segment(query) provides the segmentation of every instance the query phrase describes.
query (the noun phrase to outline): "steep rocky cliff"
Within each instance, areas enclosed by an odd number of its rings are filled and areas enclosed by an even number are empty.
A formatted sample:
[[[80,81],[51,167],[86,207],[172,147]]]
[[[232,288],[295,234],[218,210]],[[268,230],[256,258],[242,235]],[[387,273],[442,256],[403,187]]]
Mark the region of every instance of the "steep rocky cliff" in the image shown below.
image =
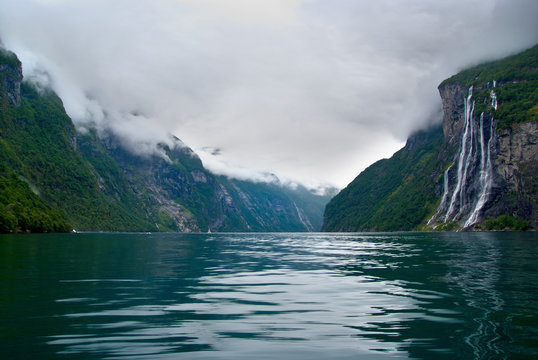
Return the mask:
[[[0,100],[1,106],[5,108],[7,106],[12,105],[17,107],[20,106],[21,101],[20,96],[20,85],[23,77],[21,64],[17,57],[0,46]]]
[[[327,205],[323,229],[327,231],[404,230],[480,230],[537,228],[538,206],[538,45],[520,54],[466,70],[444,81],[439,87],[444,117],[442,125],[443,139],[441,146],[431,147],[431,139],[422,139],[412,136],[405,147],[392,158],[374,165],[363,172],[345,189]],[[421,206],[412,200],[394,196],[403,191],[411,192],[421,187]],[[399,183],[376,188],[365,183],[365,179],[378,185],[386,183],[385,176],[398,179]],[[419,158],[413,156],[413,144],[426,150],[429,154]],[[367,205],[373,198],[377,199],[376,204]],[[409,161],[422,162],[412,167]],[[411,212],[416,218],[408,219]]]
[[[527,225],[536,229],[538,204],[537,188],[538,182],[538,125],[535,108],[538,104],[538,46],[522,54],[467,70],[443,82],[439,88],[443,104],[444,117],[443,126],[445,141],[445,150],[456,151],[452,161],[445,171],[442,198],[434,216],[429,219],[428,227],[439,228],[448,226],[466,229],[482,229],[491,227],[498,218],[513,219],[506,226],[514,226],[516,221],[522,227]]]
[[[506,196],[490,204],[491,212],[499,214],[508,211],[530,221],[533,228],[537,228],[538,200],[538,123],[534,121],[517,124],[507,129],[499,131],[497,139],[498,143],[498,150],[495,159],[494,168],[496,169],[497,177],[504,186]]]

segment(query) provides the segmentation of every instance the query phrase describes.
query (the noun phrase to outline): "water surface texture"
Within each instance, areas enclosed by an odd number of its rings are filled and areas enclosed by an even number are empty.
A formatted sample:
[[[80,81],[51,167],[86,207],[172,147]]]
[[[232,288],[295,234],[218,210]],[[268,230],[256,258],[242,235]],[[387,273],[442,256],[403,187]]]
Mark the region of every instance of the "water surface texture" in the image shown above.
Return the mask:
[[[4,359],[425,359],[538,359],[538,236],[531,233],[300,234],[87,234],[0,235],[0,355]]]

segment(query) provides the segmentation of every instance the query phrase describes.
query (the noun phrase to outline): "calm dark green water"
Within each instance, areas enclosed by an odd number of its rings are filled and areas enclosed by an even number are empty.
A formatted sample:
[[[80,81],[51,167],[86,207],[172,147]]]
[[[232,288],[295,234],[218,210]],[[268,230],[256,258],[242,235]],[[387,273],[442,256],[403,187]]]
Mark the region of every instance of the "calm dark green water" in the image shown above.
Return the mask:
[[[362,359],[538,359],[538,236],[533,233],[452,233],[445,234],[120,234],[1,235],[0,243],[0,358],[7,359]]]

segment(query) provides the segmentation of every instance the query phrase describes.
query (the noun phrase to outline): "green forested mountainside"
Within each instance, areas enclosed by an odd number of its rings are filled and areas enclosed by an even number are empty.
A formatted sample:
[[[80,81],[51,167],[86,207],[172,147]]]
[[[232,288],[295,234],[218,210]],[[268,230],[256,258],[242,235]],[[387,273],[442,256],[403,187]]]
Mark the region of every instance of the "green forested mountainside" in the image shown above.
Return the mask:
[[[187,229],[198,231],[310,231],[320,230],[324,206],[330,197],[315,195],[304,188],[291,189],[275,183],[259,183],[230,179],[224,176],[216,176],[207,171],[198,157],[176,138],[173,146],[162,144],[160,148],[167,158],[157,155],[142,157],[133,154],[121,147],[109,147],[107,151],[119,165],[130,185],[137,193],[139,198],[144,199],[150,212],[155,215],[160,230],[183,231]],[[114,140],[112,144],[119,143]]]
[[[437,156],[442,143],[442,131],[441,127],[436,128],[416,134],[409,139],[405,147],[396,153],[389,159],[380,160],[366,169],[342,191],[327,204],[324,217],[323,231],[355,232],[360,231],[382,231],[413,230],[418,228],[425,218],[433,212],[437,203],[434,186],[435,177],[431,173],[440,164]]]
[[[24,108],[19,111],[15,108],[20,105],[20,88],[19,84],[22,77],[20,69],[21,64],[15,55],[0,49],[0,233],[11,230],[28,231],[67,231],[71,226],[63,213],[55,210],[37,195],[37,189],[31,185],[28,179],[20,174],[25,165],[17,155],[16,151],[18,142],[11,144],[9,139],[13,134],[12,130],[14,120],[23,124],[27,117],[19,115],[29,109]]]
[[[3,111],[0,125],[2,149],[0,157],[0,166],[4,177],[25,179],[28,186],[34,188],[34,193],[25,192],[32,197],[37,196],[52,209],[54,214],[62,214],[66,224],[62,229],[66,229],[67,224],[81,230],[107,229],[112,230],[148,230],[148,223],[144,224],[143,219],[136,218],[136,210],[100,192],[98,178],[95,171],[76,149],[76,132],[70,119],[65,113],[61,100],[53,93],[49,91],[39,92],[29,84],[23,83],[21,87],[21,106],[9,106]],[[7,208],[25,208],[27,212],[33,213],[37,209],[31,205],[29,197],[10,187],[16,184],[9,180],[2,194],[19,193],[18,201],[8,203],[6,196],[2,205]],[[44,225],[43,231],[59,230]],[[20,230],[32,230],[20,224]],[[24,207],[25,202],[30,205]]]
[[[172,141],[173,145],[160,144],[154,154],[136,155],[126,149],[114,134],[99,134],[94,129],[79,135],[65,111],[61,100],[51,90],[36,90],[32,85],[22,82],[21,64],[15,55],[0,48],[0,232],[19,231],[41,232],[78,230],[99,231],[304,231],[320,230],[323,208],[329,197],[318,196],[303,188],[293,190],[279,185],[233,180],[212,174],[204,168],[199,158],[177,138]]]
[[[8,171],[4,168],[0,168],[0,210],[0,232],[17,231],[46,232],[63,232],[70,231],[72,228],[64,213],[52,208],[37,195],[33,193],[28,183],[24,181],[12,172]]]
[[[64,212],[49,205],[40,195],[41,190],[31,184],[35,173],[41,169],[33,167],[41,163],[42,157],[36,157],[37,163],[27,163],[26,154],[35,152],[41,144],[33,141],[30,136],[39,126],[36,121],[36,113],[29,101],[21,98],[20,82],[22,79],[21,64],[15,55],[0,48],[0,232],[13,231],[67,231],[72,228]],[[19,151],[27,141],[30,145],[19,155]]]
[[[505,58],[484,63],[464,70],[448,78],[441,83],[439,87],[452,83],[459,83],[467,87],[472,85],[477,86],[484,85],[493,80],[500,82],[506,82],[515,80],[522,81],[537,81],[536,69],[538,69],[538,45],[537,45],[522,52]]]
[[[463,71],[447,79],[441,83],[440,87],[458,82],[466,87],[474,86],[473,96],[476,100],[475,114],[478,114],[486,110],[486,105],[490,99],[491,82],[496,81],[495,91],[499,105],[497,109],[491,109],[492,116],[498,120],[497,129],[506,129],[514,124],[529,121],[538,121],[538,45],[537,45],[519,54],[495,61],[489,62]]]
[[[536,154],[536,138],[533,132],[534,127],[524,127],[530,132],[525,134],[521,123],[537,122],[538,111],[538,45],[517,55],[480,65],[458,73],[440,84],[440,89],[452,86],[468,89],[473,85],[472,100],[475,104],[474,115],[475,132],[473,145],[467,143],[467,149],[473,147],[480,150],[480,139],[483,135],[479,131],[481,112],[487,113],[484,119],[492,119],[497,137],[491,144],[492,161],[498,168],[490,189],[484,192],[488,200],[480,213],[485,219],[475,224],[474,229],[493,230],[524,230],[537,221],[533,210],[538,202],[536,198],[538,177],[535,161],[520,160]],[[323,231],[389,231],[430,229],[426,224],[436,212],[443,194],[443,173],[450,168],[452,185],[456,182],[456,156],[462,147],[444,140],[441,128],[410,137],[406,146],[389,159],[379,161],[365,170],[327,205],[324,216]],[[463,98],[465,94],[460,91],[461,99],[443,99],[460,113],[450,114],[451,119],[444,118],[447,129],[456,129],[446,121],[463,121]],[[452,220],[434,227],[438,230],[453,230],[462,228],[461,224]],[[468,179],[465,196],[476,200],[481,192],[470,185],[473,179]],[[470,163],[475,170],[482,167],[476,155]],[[497,109],[492,104],[493,92],[497,99]],[[489,144],[483,144],[484,154],[488,154]],[[472,211],[471,207],[463,209],[459,212]],[[461,134],[455,137],[461,144]],[[501,137],[510,141],[500,141]]]

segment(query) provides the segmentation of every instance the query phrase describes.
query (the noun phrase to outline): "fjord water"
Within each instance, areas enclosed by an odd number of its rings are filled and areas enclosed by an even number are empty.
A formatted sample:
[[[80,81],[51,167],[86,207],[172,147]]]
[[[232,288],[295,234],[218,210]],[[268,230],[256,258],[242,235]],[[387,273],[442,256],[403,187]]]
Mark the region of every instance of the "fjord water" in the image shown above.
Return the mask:
[[[0,353],[4,359],[342,359],[527,359],[538,358],[538,239],[535,233],[280,234],[74,234],[0,235]]]

